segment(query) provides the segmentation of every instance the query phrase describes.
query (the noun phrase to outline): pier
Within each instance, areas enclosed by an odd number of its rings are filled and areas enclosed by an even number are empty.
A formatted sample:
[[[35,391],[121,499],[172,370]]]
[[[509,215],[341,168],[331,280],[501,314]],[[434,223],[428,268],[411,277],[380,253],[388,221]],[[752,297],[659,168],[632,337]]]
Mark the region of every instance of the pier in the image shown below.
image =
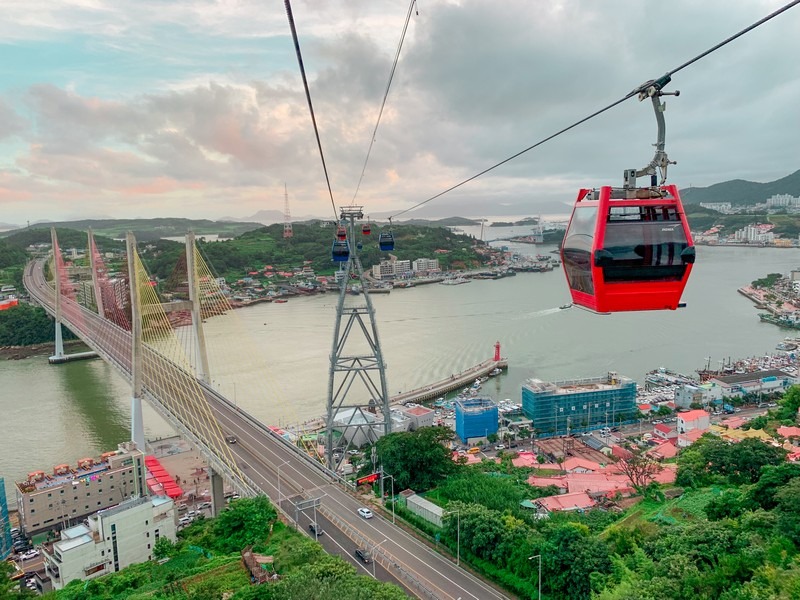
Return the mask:
[[[508,368],[508,362],[506,358],[486,360],[459,373],[421,388],[398,394],[390,398],[390,404],[401,404],[409,402],[422,402],[435,399],[453,391],[459,390],[469,386],[478,378],[487,375],[496,368],[504,370]]]

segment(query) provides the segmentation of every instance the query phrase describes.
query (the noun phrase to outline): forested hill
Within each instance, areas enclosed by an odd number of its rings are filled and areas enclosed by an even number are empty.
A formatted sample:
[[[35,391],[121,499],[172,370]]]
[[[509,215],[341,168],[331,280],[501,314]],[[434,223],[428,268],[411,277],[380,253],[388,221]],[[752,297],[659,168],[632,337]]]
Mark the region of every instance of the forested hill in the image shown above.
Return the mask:
[[[788,194],[795,197],[800,197],[800,170],[773,182],[762,183],[747,181],[739,179],[719,183],[708,187],[698,188],[692,187],[680,190],[681,198],[685,204],[698,204],[702,202],[729,202],[733,204],[749,204],[762,203],[775,194]]]

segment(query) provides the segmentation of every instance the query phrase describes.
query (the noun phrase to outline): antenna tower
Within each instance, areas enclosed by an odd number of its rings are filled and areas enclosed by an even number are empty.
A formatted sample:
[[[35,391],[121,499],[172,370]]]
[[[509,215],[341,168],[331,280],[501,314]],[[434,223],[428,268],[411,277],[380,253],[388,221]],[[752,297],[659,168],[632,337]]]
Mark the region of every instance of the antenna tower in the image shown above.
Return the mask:
[[[289,205],[288,192],[285,183],[285,192],[284,215],[284,225],[283,238],[291,238],[293,235],[292,225],[291,221]]]

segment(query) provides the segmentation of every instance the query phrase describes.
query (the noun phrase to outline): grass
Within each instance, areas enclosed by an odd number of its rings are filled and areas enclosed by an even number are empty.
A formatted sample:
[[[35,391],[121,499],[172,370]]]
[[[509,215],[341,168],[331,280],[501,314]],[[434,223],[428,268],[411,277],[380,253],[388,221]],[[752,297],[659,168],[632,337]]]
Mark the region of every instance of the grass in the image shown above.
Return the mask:
[[[617,522],[617,526],[632,527],[640,521],[668,524],[690,523],[707,520],[703,509],[708,503],[722,492],[724,488],[716,487],[688,491],[678,498],[662,502],[648,498],[631,508],[629,513],[621,520]]]

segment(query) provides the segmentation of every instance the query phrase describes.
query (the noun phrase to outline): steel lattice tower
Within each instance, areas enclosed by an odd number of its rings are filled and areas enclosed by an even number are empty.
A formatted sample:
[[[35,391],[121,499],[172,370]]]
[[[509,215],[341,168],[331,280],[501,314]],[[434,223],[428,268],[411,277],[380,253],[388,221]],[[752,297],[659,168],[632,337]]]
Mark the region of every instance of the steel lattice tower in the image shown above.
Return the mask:
[[[349,206],[341,209],[340,224],[348,230],[349,257],[339,275],[340,287],[330,364],[326,428],[326,463],[331,470],[336,470],[347,455],[344,450],[375,442],[380,436],[391,432],[391,420],[384,361],[379,340],[374,310],[358,252],[356,221],[363,218],[363,207]],[[348,285],[360,285],[360,294],[348,297]],[[333,448],[341,448],[342,452],[334,456]],[[342,435],[334,440],[334,429]]]

